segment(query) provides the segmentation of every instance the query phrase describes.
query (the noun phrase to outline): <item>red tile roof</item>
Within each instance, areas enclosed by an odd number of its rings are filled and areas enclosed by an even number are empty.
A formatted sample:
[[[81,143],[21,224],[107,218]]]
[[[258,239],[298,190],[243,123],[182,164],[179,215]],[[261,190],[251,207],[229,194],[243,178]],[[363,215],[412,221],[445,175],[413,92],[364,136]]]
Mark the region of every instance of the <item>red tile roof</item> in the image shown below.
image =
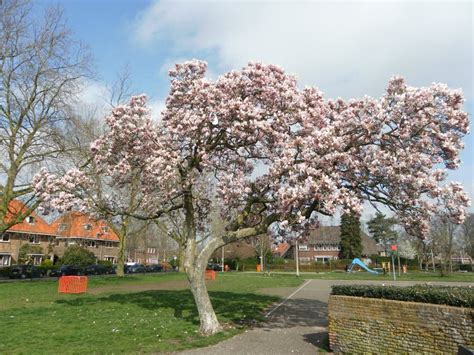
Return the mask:
[[[28,233],[40,234],[45,235],[54,235],[54,231],[51,227],[44,219],[37,215],[34,211],[29,215],[34,218],[34,223],[28,223],[27,218],[21,222],[10,227],[9,231],[13,232]],[[9,212],[7,213],[6,220],[9,221],[13,218],[14,215],[25,212],[28,208],[21,201],[17,200],[12,200],[9,204]]]
[[[59,237],[68,238],[73,238],[96,239],[112,241],[119,241],[118,237],[112,230],[104,220],[100,220],[92,219],[89,215],[75,211],[73,212],[69,212],[58,217],[51,225],[54,230],[54,234]]]
[[[273,254],[279,254],[280,256],[285,254],[289,249],[291,245],[285,242],[276,246],[273,250]]]
[[[49,224],[34,211],[29,215],[34,218],[34,223],[28,223],[27,218],[21,222],[9,228],[9,231],[13,232],[37,234],[48,235],[67,238],[73,238],[96,239],[111,241],[119,241],[118,237],[112,230],[104,220],[96,220],[91,218],[86,214],[78,212],[70,212],[62,215],[50,224]],[[20,200],[12,200],[9,205],[9,212],[6,219],[11,220],[14,215],[25,211],[27,208]],[[90,225],[90,228],[86,228],[85,225]]]

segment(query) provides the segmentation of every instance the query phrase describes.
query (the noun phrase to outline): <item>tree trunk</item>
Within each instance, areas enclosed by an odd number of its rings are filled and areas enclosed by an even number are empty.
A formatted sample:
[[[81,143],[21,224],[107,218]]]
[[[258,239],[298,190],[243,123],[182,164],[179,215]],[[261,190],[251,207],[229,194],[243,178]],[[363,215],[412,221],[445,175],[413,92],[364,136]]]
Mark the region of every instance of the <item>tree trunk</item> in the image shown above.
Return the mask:
[[[199,329],[202,334],[207,335],[211,335],[222,331],[222,327],[220,325],[208,294],[206,284],[204,278],[204,274],[205,268],[197,267],[191,278],[188,272],[189,281],[191,284],[191,288],[199,315],[199,320],[201,324]]]
[[[125,253],[126,245],[126,239],[124,235],[119,234],[119,246],[117,264],[117,268],[116,272],[117,276],[122,277],[124,276]]]
[[[185,271],[184,264],[185,255],[182,246],[179,247],[178,262],[178,272],[182,273],[183,272]]]

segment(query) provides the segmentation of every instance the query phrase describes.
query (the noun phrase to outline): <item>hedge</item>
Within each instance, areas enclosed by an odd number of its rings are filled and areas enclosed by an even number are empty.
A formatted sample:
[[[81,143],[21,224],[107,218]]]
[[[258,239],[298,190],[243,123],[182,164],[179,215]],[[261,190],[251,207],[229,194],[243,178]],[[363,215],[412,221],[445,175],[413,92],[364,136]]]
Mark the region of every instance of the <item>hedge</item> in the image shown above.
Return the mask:
[[[420,285],[406,287],[392,286],[360,285],[336,285],[332,287],[331,295],[339,295],[370,298],[376,298],[403,301],[416,302],[447,305],[461,307],[474,307],[474,289],[469,286],[465,287]]]
[[[11,272],[11,267],[7,266],[5,267],[0,267],[0,277],[9,277]]]

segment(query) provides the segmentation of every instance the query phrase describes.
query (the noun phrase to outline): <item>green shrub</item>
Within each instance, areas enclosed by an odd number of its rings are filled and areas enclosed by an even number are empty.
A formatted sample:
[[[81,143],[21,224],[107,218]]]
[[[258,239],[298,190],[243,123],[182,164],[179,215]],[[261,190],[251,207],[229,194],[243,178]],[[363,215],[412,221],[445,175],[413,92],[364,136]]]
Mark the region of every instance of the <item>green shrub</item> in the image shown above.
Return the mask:
[[[0,267],[0,277],[9,277],[10,275],[11,268],[10,266],[6,266],[4,267]]]
[[[71,246],[67,248],[61,261],[63,263],[61,264],[70,265],[85,266],[97,263],[94,253],[86,249],[79,246]]]
[[[49,275],[49,274],[51,270],[55,270],[59,267],[57,265],[53,265],[53,262],[49,259],[44,259],[41,264],[41,265],[38,266],[39,269],[43,270],[45,275]]]
[[[32,259],[30,254],[44,254],[43,248],[41,246],[37,245],[32,245],[28,243],[21,245],[20,250],[19,248],[18,263],[21,264],[25,264],[29,263],[32,264]]]
[[[473,270],[472,265],[470,264],[463,264],[459,265],[459,267],[460,272],[461,271],[465,271],[472,272]]]
[[[239,263],[242,271],[254,271],[256,270],[256,266],[259,261],[257,261],[257,258],[250,258],[246,259],[242,259]]]
[[[284,265],[285,263],[285,259],[281,257],[273,257],[270,264],[269,262],[268,265],[273,266]]]
[[[44,259],[41,264],[41,266],[47,268],[53,266],[53,262],[49,259]]]
[[[474,289],[470,287],[466,287],[419,285],[406,287],[390,286],[362,285],[336,285],[332,287],[331,295],[339,295],[359,297],[385,299],[403,301],[437,304],[442,304],[461,307],[474,307]]]
[[[113,263],[111,261],[107,260],[100,260],[96,263],[98,264],[106,267],[112,267],[113,265]]]

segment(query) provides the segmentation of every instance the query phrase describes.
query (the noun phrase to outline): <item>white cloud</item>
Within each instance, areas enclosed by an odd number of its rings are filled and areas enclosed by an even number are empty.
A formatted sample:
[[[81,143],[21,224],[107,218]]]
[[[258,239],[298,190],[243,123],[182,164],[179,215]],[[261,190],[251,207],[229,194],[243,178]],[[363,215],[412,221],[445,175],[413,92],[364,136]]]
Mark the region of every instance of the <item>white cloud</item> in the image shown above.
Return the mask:
[[[110,109],[109,99],[110,97],[110,92],[105,84],[98,81],[88,80],[83,81],[81,91],[78,98],[78,104],[77,111],[97,117],[101,117],[105,115]]]
[[[151,115],[153,119],[153,120],[157,121],[161,119],[161,112],[165,109],[166,105],[164,100],[156,99],[158,100],[155,100],[149,101],[149,105],[151,109]]]
[[[154,1],[136,19],[133,34],[136,40],[144,46],[160,44],[166,49],[167,62],[162,69],[172,63],[195,57],[206,59],[210,62],[211,78],[215,78],[217,73],[241,67],[249,61],[260,61],[277,64],[299,77],[300,84],[318,86],[329,97],[360,97],[366,94],[375,97],[382,95],[388,80],[393,74],[400,74],[406,77],[409,84],[415,86],[426,86],[434,82],[443,82],[454,88],[462,88],[468,101],[473,102],[473,2],[404,1],[394,2],[323,2],[317,1],[297,2],[243,1],[239,2],[223,1],[216,2],[190,1]],[[464,167],[449,176],[462,181],[474,201],[473,165],[474,144],[468,139]]]
[[[447,82],[450,86],[461,87],[470,95],[472,91],[472,8],[471,2],[457,3],[425,2],[372,3],[340,2],[180,2],[162,1],[153,3],[138,16],[135,25],[135,36],[143,44],[149,45],[155,41],[165,41],[170,44],[178,57],[183,57],[183,53],[201,54],[218,61],[216,70],[222,71],[240,67],[250,60],[254,60],[275,63],[298,75],[302,85],[317,85],[331,97],[340,96],[344,97],[368,95],[378,96],[382,93],[387,81],[392,74],[403,74],[412,85],[428,85],[435,81]]]

